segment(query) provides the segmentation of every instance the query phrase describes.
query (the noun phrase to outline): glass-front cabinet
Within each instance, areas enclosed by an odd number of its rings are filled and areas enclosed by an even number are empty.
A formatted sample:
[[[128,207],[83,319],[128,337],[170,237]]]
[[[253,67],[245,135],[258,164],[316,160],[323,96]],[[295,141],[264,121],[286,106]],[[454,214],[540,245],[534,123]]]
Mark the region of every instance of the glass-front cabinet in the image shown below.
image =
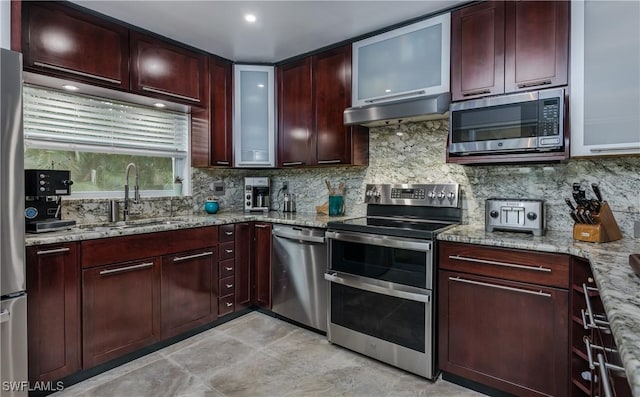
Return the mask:
[[[274,87],[274,70],[273,66],[235,65],[234,70],[234,167],[275,167],[275,128]]]

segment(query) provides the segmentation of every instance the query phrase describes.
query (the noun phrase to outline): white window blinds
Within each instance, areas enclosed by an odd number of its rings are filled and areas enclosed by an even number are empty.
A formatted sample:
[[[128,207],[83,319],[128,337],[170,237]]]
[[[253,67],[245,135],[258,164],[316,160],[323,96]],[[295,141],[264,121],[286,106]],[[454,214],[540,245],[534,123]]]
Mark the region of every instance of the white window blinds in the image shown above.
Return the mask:
[[[66,148],[75,150],[111,153],[123,153],[175,157],[188,156],[189,115],[163,110],[157,110],[132,104],[96,97],[66,93],[25,85],[23,90],[24,116],[24,133],[25,143],[28,147],[51,148]]]

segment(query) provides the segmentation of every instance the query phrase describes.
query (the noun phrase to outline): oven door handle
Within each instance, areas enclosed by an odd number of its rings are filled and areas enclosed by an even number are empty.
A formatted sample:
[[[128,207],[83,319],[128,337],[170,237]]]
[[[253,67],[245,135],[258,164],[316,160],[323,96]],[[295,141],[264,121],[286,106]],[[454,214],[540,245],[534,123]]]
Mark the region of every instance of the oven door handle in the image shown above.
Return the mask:
[[[328,239],[332,239],[342,241],[388,247],[402,249],[415,250],[427,252],[431,250],[432,244],[429,240],[423,241],[414,239],[410,239],[392,236],[380,235],[368,235],[356,233],[350,233],[331,231],[327,231],[324,236]]]
[[[357,277],[345,275],[340,275],[340,277],[336,271],[331,273],[325,273],[324,276],[325,280],[339,284],[359,289],[390,296],[404,299],[426,303],[429,303],[431,299],[431,295],[429,293],[423,294],[405,290],[402,286],[395,284],[393,288],[389,288],[370,284],[360,281]]]

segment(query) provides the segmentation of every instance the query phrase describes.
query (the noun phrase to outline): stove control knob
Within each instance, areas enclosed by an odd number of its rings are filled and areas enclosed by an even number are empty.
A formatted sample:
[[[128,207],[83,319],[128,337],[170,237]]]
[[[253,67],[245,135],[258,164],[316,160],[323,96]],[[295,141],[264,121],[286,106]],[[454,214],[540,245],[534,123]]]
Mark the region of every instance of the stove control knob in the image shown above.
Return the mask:
[[[372,195],[377,198],[379,198],[381,194],[379,191],[375,191],[371,193],[373,194]]]
[[[454,192],[449,192],[447,196],[450,201],[453,201],[455,197],[456,196]]]
[[[373,191],[371,190],[367,190],[366,192],[366,196],[369,197],[371,197],[373,195]]]
[[[529,212],[528,214],[527,212],[527,219],[531,221],[533,221],[537,219],[537,214],[533,212]]]
[[[428,197],[429,199],[433,199],[437,196],[436,195],[435,191],[432,191],[428,193]]]
[[[443,190],[442,192],[441,192],[437,194],[437,198],[440,200],[443,200],[445,198],[445,194]]]
[[[490,216],[490,217],[494,218],[498,218],[499,214],[500,213],[496,210],[492,210],[492,212],[491,210],[489,214]]]

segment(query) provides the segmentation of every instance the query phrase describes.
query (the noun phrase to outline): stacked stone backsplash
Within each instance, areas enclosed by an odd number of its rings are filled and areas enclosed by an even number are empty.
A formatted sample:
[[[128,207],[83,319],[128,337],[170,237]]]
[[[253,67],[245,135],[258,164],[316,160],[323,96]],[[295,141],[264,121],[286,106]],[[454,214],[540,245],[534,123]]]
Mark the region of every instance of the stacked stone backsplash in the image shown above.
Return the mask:
[[[445,151],[448,131],[448,120],[436,120],[390,127],[372,128],[370,132],[370,163],[368,167],[328,167],[289,169],[192,169],[192,197],[172,199],[143,199],[143,217],[178,215],[205,215],[203,208],[205,197],[213,195],[212,185],[215,180],[225,184],[225,195],[219,197],[221,211],[242,211],[244,176],[266,176],[271,178],[272,193],[271,197],[272,209],[279,210],[283,199],[278,192],[284,181],[289,182],[289,192],[296,194],[297,212],[314,213],[315,207],[327,201],[327,191],[324,181],[329,180],[335,187],[341,180],[346,186],[346,214],[355,216],[364,215],[366,207],[363,202],[365,183],[424,183],[447,182],[459,183],[463,192],[463,223],[484,225],[484,201],[490,197],[519,198],[536,198],[545,200],[548,229],[570,232],[573,225],[563,198],[571,197],[572,183],[579,182],[586,188],[593,182],[599,183],[604,197],[609,203],[624,235],[633,238],[633,222],[640,219],[640,157],[578,159],[559,164],[463,166],[445,163]],[[107,200],[65,200],[63,212],[68,219],[94,219],[101,221],[107,217]]]

